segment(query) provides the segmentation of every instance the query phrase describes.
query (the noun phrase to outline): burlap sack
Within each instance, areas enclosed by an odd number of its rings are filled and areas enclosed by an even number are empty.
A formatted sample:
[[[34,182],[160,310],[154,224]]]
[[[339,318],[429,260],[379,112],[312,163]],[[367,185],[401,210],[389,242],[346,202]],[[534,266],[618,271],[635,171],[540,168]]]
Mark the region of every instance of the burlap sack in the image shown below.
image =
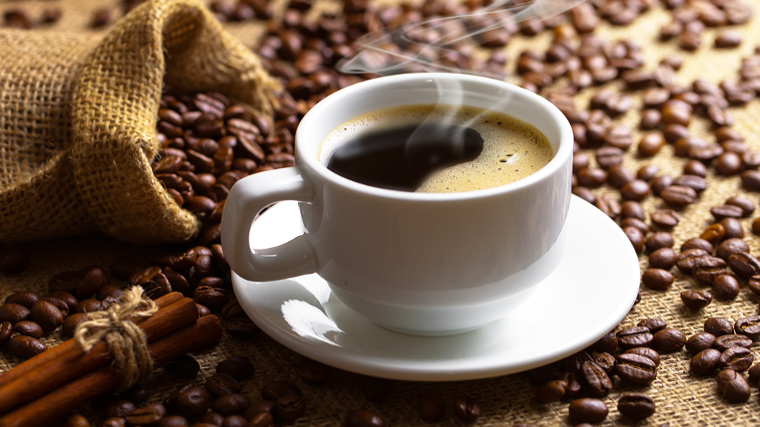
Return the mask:
[[[97,231],[123,241],[144,244],[187,240],[197,233],[200,225],[196,217],[176,204],[153,175],[150,164],[160,149],[156,136],[156,118],[164,82],[178,93],[216,91],[248,104],[267,117],[271,115],[276,82],[267,75],[255,54],[226,32],[199,0],[154,0],[144,4],[119,21],[104,37],[9,30],[0,30],[0,241],[22,241],[46,239]]]

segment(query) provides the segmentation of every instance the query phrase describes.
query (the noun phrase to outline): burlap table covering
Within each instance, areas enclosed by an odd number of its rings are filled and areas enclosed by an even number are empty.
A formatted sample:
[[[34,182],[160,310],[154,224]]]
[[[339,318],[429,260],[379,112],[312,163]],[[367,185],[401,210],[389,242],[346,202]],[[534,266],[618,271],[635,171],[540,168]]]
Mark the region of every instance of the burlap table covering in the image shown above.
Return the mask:
[[[301,360],[300,356],[262,334],[244,342],[225,336],[218,346],[194,354],[203,367],[195,381],[202,383],[213,374],[216,363],[231,355],[248,355],[256,368],[256,376],[243,384],[243,391],[256,402],[262,384],[275,379],[294,381],[304,390],[307,406],[306,414],[295,425],[341,425],[348,410],[356,408],[367,408],[377,413],[391,426],[462,425],[449,411],[441,423],[429,424],[422,421],[416,411],[418,393],[429,383],[396,382],[393,392],[385,402],[375,404],[366,400],[360,392],[361,375],[336,370],[326,385],[318,387],[304,384],[292,367]],[[655,381],[650,387],[630,387],[616,381],[614,392],[604,399],[611,412],[601,425],[688,425],[731,426],[760,424],[760,402],[757,388],[753,387],[751,399],[745,404],[730,404],[718,397],[714,376],[696,377],[688,372],[689,353],[684,351],[664,356]],[[682,84],[690,84],[696,77],[704,77],[714,83],[727,79],[736,79],[741,59],[751,53],[760,39],[760,5],[748,1],[757,14],[750,23],[737,28],[743,35],[743,44],[736,49],[718,50],[711,47],[717,30],[706,29],[702,47],[694,54],[683,53],[672,43],[662,43],[657,40],[658,27],[670,18],[660,8],[647,13],[625,28],[612,28],[603,23],[597,32],[609,40],[628,38],[641,43],[649,69],[667,55],[678,54],[686,60],[675,79]],[[567,402],[538,405],[532,401],[535,388],[523,374],[487,379],[439,384],[446,396],[467,395],[478,398],[484,411],[476,426],[511,425],[516,422],[531,422],[541,426],[570,425]],[[81,237],[23,245],[32,255],[29,266],[20,276],[0,276],[0,300],[21,289],[45,292],[48,278],[55,273],[95,264],[107,266],[118,257],[147,255],[151,249],[120,244],[102,237]],[[735,302],[714,301],[699,313],[685,309],[679,299],[680,291],[694,287],[690,280],[676,273],[676,283],[667,291],[642,290],[642,300],[621,323],[630,327],[646,317],[660,317],[689,336],[701,330],[704,320],[711,316],[722,316],[732,320],[758,313],[757,298],[744,287]],[[738,177],[717,177],[711,169],[708,174],[708,188],[695,203],[680,212],[681,221],[673,231],[676,247],[689,238],[695,237],[713,221],[708,208],[723,203],[730,195],[743,195],[758,204],[758,194],[743,191]],[[57,2],[39,1],[0,3],[0,12],[21,5],[37,11],[52,4],[61,5],[65,17],[55,28],[67,28],[93,32],[84,28],[92,11],[104,5],[116,6],[116,1],[92,2],[62,0]],[[621,392],[644,391],[656,401],[657,412],[644,422],[635,423],[617,412],[616,405]],[[760,100],[755,100],[743,107],[730,109],[738,130],[751,150],[760,151],[760,142],[756,137],[760,132]],[[672,147],[666,147],[653,159],[636,159],[634,146],[624,158],[625,166],[634,171],[643,164],[655,164],[672,176],[679,176],[686,160],[673,156]],[[518,37],[506,48],[510,59],[527,46],[542,50],[548,45],[551,36],[544,34],[530,39]],[[155,392],[152,400],[160,400],[181,382],[158,371],[149,385]],[[742,222],[752,254],[758,254],[760,239],[750,232],[750,222],[760,215],[760,209]],[[699,118],[689,128],[692,134],[713,141],[708,122]],[[235,34],[259,34],[254,23],[230,24]],[[0,351],[0,372],[8,369],[20,361],[5,351]],[[618,120],[636,128],[640,102],[637,98],[635,108]],[[659,198],[650,197],[643,204],[648,214],[664,206]],[[568,317],[580,312],[594,313],[593,300],[584,307],[566,307]],[[576,96],[577,105],[585,108],[592,91],[587,89]],[[57,344],[59,336],[54,334],[43,339],[49,345]],[[647,266],[646,254],[639,259],[643,270]],[[760,356],[757,343],[752,348],[753,355]],[[601,187],[596,193],[614,192]],[[551,336],[551,330],[535,332]],[[242,42],[253,45],[252,37]],[[638,141],[640,134],[636,129],[634,140]]]

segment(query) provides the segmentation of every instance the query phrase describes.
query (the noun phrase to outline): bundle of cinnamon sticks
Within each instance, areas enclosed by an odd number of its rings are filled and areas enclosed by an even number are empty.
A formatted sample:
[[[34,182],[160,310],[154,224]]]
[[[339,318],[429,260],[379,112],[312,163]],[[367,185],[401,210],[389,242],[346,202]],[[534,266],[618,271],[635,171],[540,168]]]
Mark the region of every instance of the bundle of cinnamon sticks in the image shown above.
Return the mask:
[[[79,349],[72,338],[23,362],[0,376],[0,427],[20,427],[46,425],[98,396],[115,389],[121,382],[122,376],[118,370],[109,365],[112,358],[104,343],[99,343],[86,353]],[[144,332],[147,338],[149,350],[155,367],[176,359],[189,352],[218,341],[222,334],[221,324],[215,315],[199,316],[194,301],[174,291],[154,301],[160,310],[148,318],[135,322]]]

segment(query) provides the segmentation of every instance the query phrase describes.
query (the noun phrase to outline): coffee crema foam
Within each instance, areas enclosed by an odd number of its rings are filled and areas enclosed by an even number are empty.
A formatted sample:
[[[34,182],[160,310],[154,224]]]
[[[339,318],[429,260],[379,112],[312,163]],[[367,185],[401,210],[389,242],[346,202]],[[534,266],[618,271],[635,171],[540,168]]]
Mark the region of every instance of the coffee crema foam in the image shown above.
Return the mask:
[[[359,116],[344,123],[329,133],[322,142],[317,152],[317,160],[326,165],[333,152],[341,145],[366,131],[425,123],[442,123],[472,128],[480,134],[484,141],[482,153],[475,160],[462,163],[433,172],[416,191],[426,193],[444,193],[463,192],[491,188],[507,184],[529,176],[549,163],[554,155],[551,145],[545,136],[533,126],[506,114],[476,107],[432,104],[393,107],[378,110]]]

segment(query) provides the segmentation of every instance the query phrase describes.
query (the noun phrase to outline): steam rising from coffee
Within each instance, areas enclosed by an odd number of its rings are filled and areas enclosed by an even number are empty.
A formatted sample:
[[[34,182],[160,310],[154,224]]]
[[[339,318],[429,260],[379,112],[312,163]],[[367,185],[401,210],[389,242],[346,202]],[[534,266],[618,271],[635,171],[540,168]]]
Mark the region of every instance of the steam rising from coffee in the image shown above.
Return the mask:
[[[458,43],[495,29],[514,27],[519,23],[533,19],[545,20],[557,15],[581,3],[586,0],[539,0],[531,1],[507,0],[496,0],[491,5],[470,14],[447,17],[437,17],[418,23],[408,23],[399,28],[389,32],[381,30],[366,35],[357,40],[357,52],[351,57],[343,59],[337,66],[338,70],[344,73],[373,73],[379,75],[388,75],[409,72],[452,72],[491,76],[487,71],[464,69],[437,60],[458,55],[455,47]],[[436,40],[427,40],[426,36],[431,34],[431,30],[438,30],[440,35]],[[483,26],[483,22],[489,23]]]

